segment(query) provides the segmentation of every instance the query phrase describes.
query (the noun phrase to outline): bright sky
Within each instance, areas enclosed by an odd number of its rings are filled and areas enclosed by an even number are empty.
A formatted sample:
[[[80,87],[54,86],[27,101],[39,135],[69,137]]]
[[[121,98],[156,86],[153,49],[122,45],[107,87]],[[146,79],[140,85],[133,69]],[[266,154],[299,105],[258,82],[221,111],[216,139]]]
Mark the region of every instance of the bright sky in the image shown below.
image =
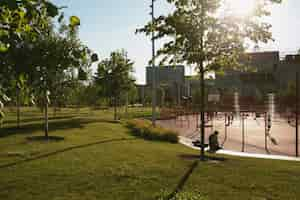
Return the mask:
[[[128,55],[135,63],[135,75],[138,83],[145,83],[145,69],[151,56],[151,40],[142,35],[135,35],[135,29],[140,27],[150,20],[150,9],[149,7],[151,0],[62,0],[53,0],[58,6],[69,6],[64,12],[68,15],[77,15],[81,20],[80,37],[82,41],[99,54],[100,59],[107,57],[111,51],[123,48],[128,51]],[[275,42],[263,46],[260,50],[278,50],[287,53],[292,53],[300,48],[300,0],[283,0],[282,5],[272,7],[272,16],[269,20],[273,26],[272,31]],[[156,16],[168,12],[168,6],[165,0],[156,0]],[[249,0],[229,0],[235,2],[238,7],[245,8],[244,2]]]

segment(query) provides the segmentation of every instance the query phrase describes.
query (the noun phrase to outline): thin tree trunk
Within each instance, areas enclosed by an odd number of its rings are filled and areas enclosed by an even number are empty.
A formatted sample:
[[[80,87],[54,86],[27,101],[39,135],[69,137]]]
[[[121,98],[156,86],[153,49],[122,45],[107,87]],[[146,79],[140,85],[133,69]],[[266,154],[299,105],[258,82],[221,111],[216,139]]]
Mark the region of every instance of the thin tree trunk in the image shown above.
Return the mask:
[[[45,117],[44,115],[45,119],[45,137],[48,138],[48,101],[47,94],[47,90],[45,90],[44,99],[45,97],[44,102],[45,100],[44,104],[45,108],[44,106],[44,111]]]
[[[200,81],[201,87],[200,85],[201,91],[201,100],[200,104],[201,122],[201,160],[204,160],[205,158],[205,89],[204,74],[204,70],[203,61],[200,65]]]
[[[16,99],[17,113],[17,127],[20,128],[20,90],[21,89],[17,88],[16,93]]]
[[[115,96],[114,101],[114,120],[117,120],[117,99]]]
[[[200,158],[203,162],[205,159],[205,87],[204,72],[205,74],[204,67],[204,57],[203,53],[204,45],[204,22],[205,12],[204,5],[203,7],[204,2],[202,2],[201,9],[201,25],[202,31],[201,29],[200,47],[201,51],[200,68],[200,72],[201,96],[201,102],[200,106],[201,116],[201,156]]]
[[[126,117],[128,113],[129,96],[129,94],[127,91],[126,96],[126,100],[125,111]]]
[[[55,119],[56,116],[57,108],[54,103],[53,112],[53,116]]]

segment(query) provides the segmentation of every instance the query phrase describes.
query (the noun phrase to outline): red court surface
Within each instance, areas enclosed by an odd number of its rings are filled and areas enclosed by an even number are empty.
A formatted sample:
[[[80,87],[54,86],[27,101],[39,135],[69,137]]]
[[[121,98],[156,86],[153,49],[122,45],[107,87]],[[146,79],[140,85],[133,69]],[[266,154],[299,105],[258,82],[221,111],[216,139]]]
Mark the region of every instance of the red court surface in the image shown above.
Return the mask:
[[[275,139],[278,144],[276,145],[272,143],[269,138],[267,142],[269,153],[265,150],[265,118],[260,118],[254,119],[254,117],[250,115],[245,121],[244,129],[245,137],[245,141],[244,152],[251,153],[268,154],[276,155],[295,156],[296,154],[296,136],[295,127],[291,125],[286,120],[276,116],[272,121],[272,126],[269,134]],[[164,120],[159,120],[158,124],[164,127],[175,130],[182,136],[195,140],[200,138],[199,128],[197,131],[197,121],[199,117],[189,115],[191,116],[182,116],[176,119]],[[242,122],[239,118],[235,118],[231,126],[227,127],[227,139],[224,144],[224,149],[242,152]],[[221,145],[224,141],[225,135],[225,122],[223,114],[218,114],[218,117],[217,117],[206,125],[213,125],[213,127],[206,127],[206,142],[208,142],[209,135],[215,130],[219,130],[219,142]]]

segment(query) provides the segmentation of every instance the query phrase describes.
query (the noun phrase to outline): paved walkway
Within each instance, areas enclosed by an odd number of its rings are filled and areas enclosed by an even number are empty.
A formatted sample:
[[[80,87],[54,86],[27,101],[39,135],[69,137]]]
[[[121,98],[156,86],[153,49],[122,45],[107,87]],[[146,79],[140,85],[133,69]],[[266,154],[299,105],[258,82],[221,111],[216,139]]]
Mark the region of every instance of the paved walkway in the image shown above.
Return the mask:
[[[220,150],[216,152],[218,153],[216,154],[222,154],[235,156],[244,157],[256,158],[269,159],[277,160],[294,161],[299,161],[300,163],[300,158],[293,157],[287,156],[275,155],[271,155],[252,153],[246,153],[233,151],[225,150]],[[190,139],[182,136],[180,136],[180,143],[186,146],[194,149],[199,150],[199,147],[195,147],[192,143],[193,140]]]

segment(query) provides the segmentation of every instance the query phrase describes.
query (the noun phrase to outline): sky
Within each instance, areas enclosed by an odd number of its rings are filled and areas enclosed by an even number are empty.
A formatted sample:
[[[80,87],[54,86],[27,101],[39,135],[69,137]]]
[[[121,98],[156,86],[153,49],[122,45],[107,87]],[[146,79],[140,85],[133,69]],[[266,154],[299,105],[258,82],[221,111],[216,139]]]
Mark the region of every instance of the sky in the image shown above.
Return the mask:
[[[98,53],[100,59],[108,57],[110,52],[123,48],[128,51],[128,57],[135,62],[134,67],[137,83],[141,84],[145,83],[145,68],[151,58],[151,39],[141,34],[136,35],[135,30],[141,27],[150,20],[150,6],[151,0],[52,0],[57,6],[68,6],[64,10],[66,16],[77,15],[81,20],[81,25],[79,35],[80,38],[89,48]],[[300,0],[284,0],[281,5],[272,6],[272,16],[267,19],[272,25],[273,38],[276,40],[260,47],[260,50],[276,50],[285,53],[293,53],[300,48]],[[156,16],[169,12],[170,8],[165,0],[156,0]],[[234,1],[246,1],[244,0],[231,0]]]

